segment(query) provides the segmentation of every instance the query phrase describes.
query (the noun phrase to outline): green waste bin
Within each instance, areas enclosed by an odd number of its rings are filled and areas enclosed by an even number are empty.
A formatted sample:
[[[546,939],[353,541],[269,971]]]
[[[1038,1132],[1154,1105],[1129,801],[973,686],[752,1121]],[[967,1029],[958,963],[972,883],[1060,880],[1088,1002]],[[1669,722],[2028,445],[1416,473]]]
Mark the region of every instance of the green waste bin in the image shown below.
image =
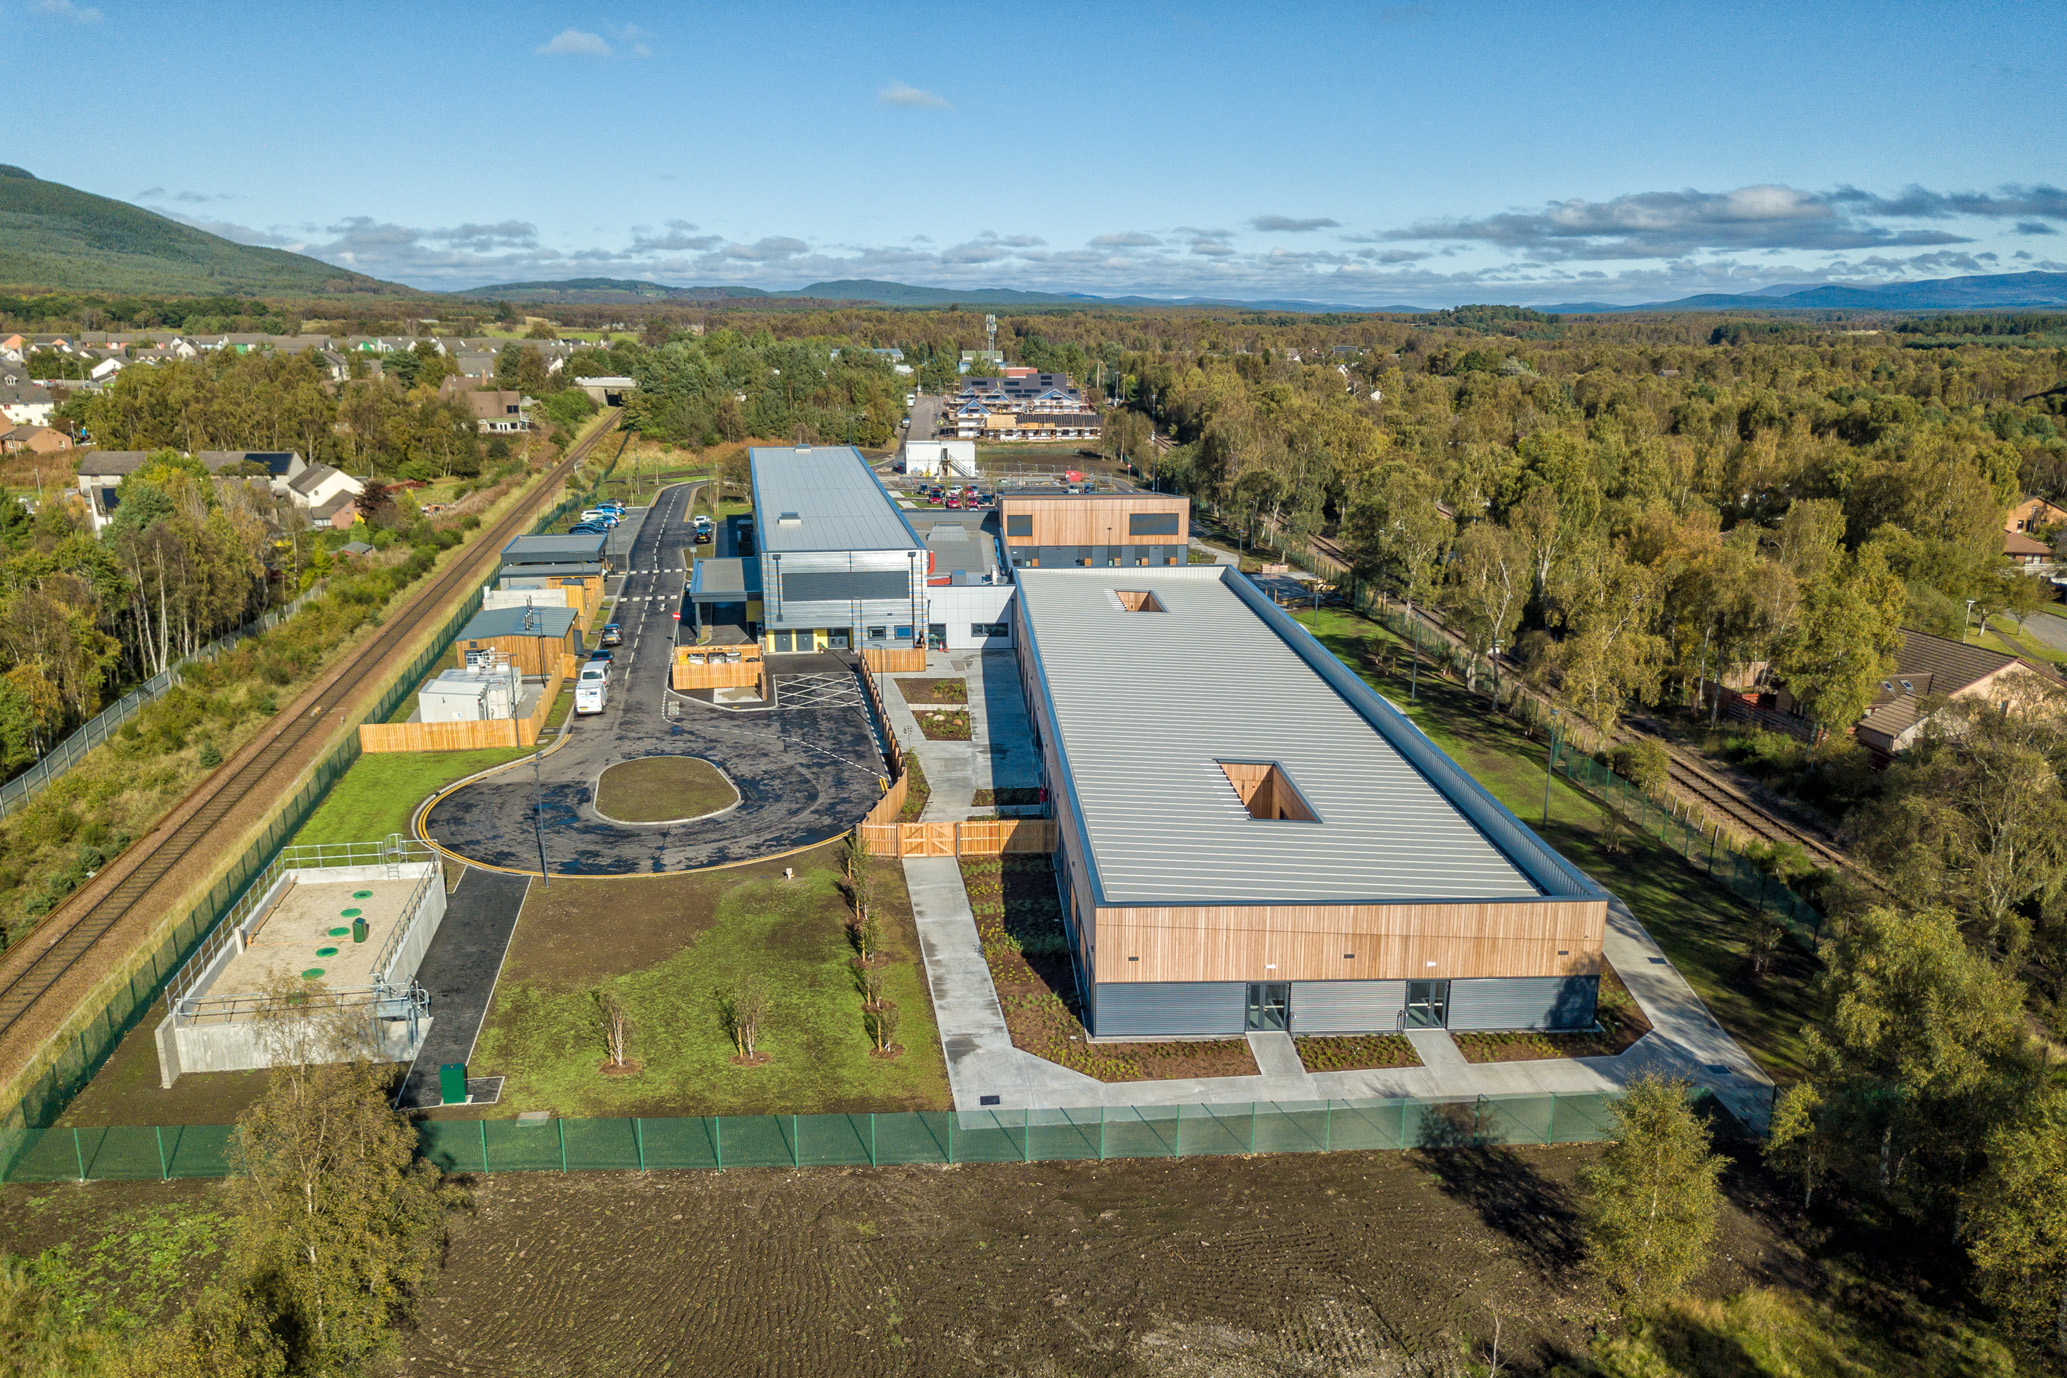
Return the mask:
[[[466,1103],[466,1064],[442,1064],[440,1070],[441,1104],[449,1105]]]
[[[353,919],[352,928],[352,938],[355,943],[363,943],[368,938],[369,928],[367,921],[363,918]]]

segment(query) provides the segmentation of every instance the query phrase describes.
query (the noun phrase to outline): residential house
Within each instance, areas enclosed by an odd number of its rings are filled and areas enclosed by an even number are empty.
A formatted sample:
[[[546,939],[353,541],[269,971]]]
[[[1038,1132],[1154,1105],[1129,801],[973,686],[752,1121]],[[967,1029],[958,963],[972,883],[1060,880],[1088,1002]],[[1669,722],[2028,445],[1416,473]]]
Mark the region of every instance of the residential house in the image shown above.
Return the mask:
[[[2054,562],[2055,553],[2052,547],[2019,531],[2005,531],[2003,538],[2005,556],[2020,570],[2027,573],[2041,573]]]
[[[1882,760],[1911,747],[1933,713],[1942,702],[1979,698],[1989,700],[2007,711],[2022,695],[2037,689],[2057,687],[2056,679],[2029,661],[1979,646],[1904,628],[1894,671],[1881,681],[1874,705],[1853,728],[1853,736]]]
[[[12,334],[0,339],[0,359],[16,362],[21,362],[25,356],[27,341],[19,334]]]
[[[2004,521],[2005,532],[2026,533],[2057,529],[2067,525],[2067,512],[2039,497],[2026,497],[2009,509]]]
[[[11,454],[25,452],[36,454],[50,454],[74,448],[73,439],[65,432],[49,427],[19,426],[0,434],[0,453]]]
[[[104,383],[110,380],[125,367],[124,359],[111,355],[103,358],[89,370],[89,380]]]
[[[312,509],[327,508],[340,496],[355,498],[364,492],[364,483],[322,462],[303,467],[286,483],[287,495],[296,505]]]
[[[49,390],[31,380],[24,379],[0,382],[0,416],[17,426],[48,426],[55,402]]]
[[[359,520],[356,504],[356,493],[341,490],[325,501],[311,505],[307,511],[311,527],[347,530]]]
[[[530,421],[524,410],[524,399],[521,393],[513,390],[473,390],[466,388],[464,379],[448,377],[441,386],[441,393],[448,397],[456,397],[471,409],[481,434],[517,434],[530,430]]]

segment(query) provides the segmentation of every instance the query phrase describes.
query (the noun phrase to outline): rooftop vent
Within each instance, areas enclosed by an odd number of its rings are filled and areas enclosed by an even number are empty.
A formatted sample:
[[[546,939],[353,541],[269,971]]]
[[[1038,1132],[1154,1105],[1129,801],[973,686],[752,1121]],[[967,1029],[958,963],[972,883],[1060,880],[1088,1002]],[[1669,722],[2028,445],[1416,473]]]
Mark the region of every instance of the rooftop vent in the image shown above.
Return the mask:
[[[1218,761],[1217,763],[1252,818],[1268,821],[1296,821],[1315,822],[1319,820],[1279,765],[1267,762],[1240,762]]]
[[[778,524],[784,526],[801,526],[801,517],[797,512],[791,511],[778,514]]]
[[[1138,590],[1115,590],[1107,590],[1111,600],[1123,611],[1164,613],[1168,610],[1152,591]]]

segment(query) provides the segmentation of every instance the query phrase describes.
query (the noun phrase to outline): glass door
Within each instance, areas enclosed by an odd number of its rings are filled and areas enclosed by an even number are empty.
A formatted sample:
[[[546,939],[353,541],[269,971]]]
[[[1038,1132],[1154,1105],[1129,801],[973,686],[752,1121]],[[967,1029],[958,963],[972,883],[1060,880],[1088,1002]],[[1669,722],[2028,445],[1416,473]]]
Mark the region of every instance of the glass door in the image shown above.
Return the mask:
[[[1254,1031],[1285,1031],[1289,1025],[1289,982],[1249,983],[1246,1029]]]
[[[1407,1023],[1409,1027],[1428,1028],[1446,1028],[1449,981],[1408,981],[1407,986]]]

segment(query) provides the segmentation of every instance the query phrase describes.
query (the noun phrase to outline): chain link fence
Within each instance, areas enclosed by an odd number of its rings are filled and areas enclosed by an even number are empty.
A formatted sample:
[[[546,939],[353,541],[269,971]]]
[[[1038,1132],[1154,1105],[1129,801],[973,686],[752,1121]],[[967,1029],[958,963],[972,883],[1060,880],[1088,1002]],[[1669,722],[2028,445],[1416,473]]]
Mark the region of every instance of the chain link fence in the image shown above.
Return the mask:
[[[425,1120],[416,1125],[422,1156],[449,1173],[477,1172],[842,1167],[1049,1162],[1478,1146],[1593,1143],[1612,1138],[1616,1092],[1491,1096],[1450,1100],[1407,1097],[1286,1103],[670,1118]],[[220,1178],[235,1172],[233,1126],[191,1125],[29,1130],[6,1176],[8,1182]],[[1699,1088],[1689,1093],[1698,1110],[1715,1111],[1713,1095]]]
[[[0,1120],[0,1164],[18,1163],[52,1132],[48,1129],[150,1011],[172,977],[234,908],[361,754],[356,732],[351,734],[312,768],[308,779],[269,820],[265,828],[191,910],[142,961],[102,1008],[70,1034],[51,1062]],[[449,651],[460,630],[480,607],[483,591],[496,575],[492,568],[371,707],[364,721],[384,722]],[[229,1129],[220,1126],[212,1141],[208,1127],[152,1128],[109,1130],[119,1144],[141,1135],[154,1141],[170,1135],[169,1163],[195,1161],[201,1144],[215,1142],[216,1163]],[[536,533],[587,502],[586,495],[566,498],[532,525]],[[218,1169],[177,1175],[222,1175]]]

